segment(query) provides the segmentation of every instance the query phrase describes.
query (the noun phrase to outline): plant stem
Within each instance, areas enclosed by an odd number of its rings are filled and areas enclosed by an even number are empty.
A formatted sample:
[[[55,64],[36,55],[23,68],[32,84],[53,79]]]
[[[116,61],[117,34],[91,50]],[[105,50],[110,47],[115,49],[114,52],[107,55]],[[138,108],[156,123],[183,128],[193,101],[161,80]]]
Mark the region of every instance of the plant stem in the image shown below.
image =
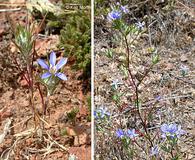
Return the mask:
[[[16,59],[16,57],[12,58],[14,59],[15,63],[16,64],[18,69],[19,69],[21,73],[23,72],[21,68]],[[29,86],[29,80],[26,76],[25,73],[23,76],[28,84]]]
[[[146,71],[143,76],[139,81],[137,85],[138,86],[141,84],[144,79],[148,74],[151,70],[154,65],[152,64]]]
[[[39,83],[37,85],[39,91],[40,97],[41,95],[42,108],[42,113],[44,114],[46,109],[45,108],[45,104],[43,96],[43,92],[42,94],[41,89]]]
[[[139,108],[139,98],[138,85],[136,85],[135,80],[133,76],[132,72],[130,68],[130,53],[129,46],[127,38],[127,36],[123,34],[124,36],[125,43],[127,52],[127,67],[130,77],[131,80],[135,89],[136,102],[136,106],[138,113],[138,115],[141,121],[143,127],[146,134],[146,139],[148,139],[152,147],[153,147],[153,143],[149,134],[147,130],[146,124],[145,123],[141,115]]]
[[[46,115],[46,111],[49,105],[49,103],[50,95],[48,91],[47,94],[45,102],[45,106],[44,115]]]

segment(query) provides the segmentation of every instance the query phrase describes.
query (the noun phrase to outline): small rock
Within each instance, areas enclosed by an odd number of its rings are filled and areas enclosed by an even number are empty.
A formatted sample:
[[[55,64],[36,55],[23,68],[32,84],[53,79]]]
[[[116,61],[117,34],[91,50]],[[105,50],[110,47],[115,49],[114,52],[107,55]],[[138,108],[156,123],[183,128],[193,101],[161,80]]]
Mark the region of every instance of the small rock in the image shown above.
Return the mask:
[[[82,134],[78,136],[75,136],[74,141],[74,146],[78,146],[86,144],[88,144],[90,141],[88,137],[90,137],[85,133]]]
[[[70,147],[69,152],[70,154],[74,154],[77,158],[78,157],[79,160],[90,160],[91,158],[91,148],[89,147]]]
[[[19,50],[18,49],[12,41],[10,44],[10,49],[11,53],[15,53]]]
[[[76,136],[78,134],[76,132],[73,128],[67,127],[65,129],[67,133],[67,135],[72,136]]]
[[[183,54],[180,58],[181,62],[187,62],[188,61],[188,57],[187,56]]]
[[[165,69],[164,70],[168,71],[169,70],[173,70],[174,66],[172,63],[166,63],[165,65]]]
[[[0,36],[1,36],[6,33],[5,30],[5,28],[0,28]]]
[[[195,136],[195,127],[194,129],[188,130],[188,131],[191,135]]]
[[[1,114],[0,112],[0,118],[2,121],[7,118],[11,117],[13,114],[14,113],[10,110],[8,110],[3,113]]]
[[[19,82],[22,87],[28,87],[28,84],[26,80],[24,79],[23,79]]]

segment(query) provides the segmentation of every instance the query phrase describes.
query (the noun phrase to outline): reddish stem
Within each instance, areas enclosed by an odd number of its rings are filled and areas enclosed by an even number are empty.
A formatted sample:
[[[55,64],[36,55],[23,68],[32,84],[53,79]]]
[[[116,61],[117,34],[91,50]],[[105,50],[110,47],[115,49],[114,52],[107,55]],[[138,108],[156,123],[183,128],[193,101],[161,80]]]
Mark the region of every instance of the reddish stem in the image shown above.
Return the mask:
[[[46,112],[46,108],[44,100],[43,95],[41,91],[39,83],[37,85],[39,92],[39,93],[41,97],[42,104],[43,108],[43,113],[45,116]]]

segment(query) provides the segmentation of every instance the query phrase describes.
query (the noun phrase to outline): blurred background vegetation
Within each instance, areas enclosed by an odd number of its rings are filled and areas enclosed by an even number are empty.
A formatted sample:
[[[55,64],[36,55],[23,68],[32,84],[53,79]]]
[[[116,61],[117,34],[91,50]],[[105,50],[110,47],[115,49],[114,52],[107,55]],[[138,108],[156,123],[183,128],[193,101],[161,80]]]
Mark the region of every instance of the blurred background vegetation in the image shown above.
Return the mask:
[[[64,52],[65,56],[73,56],[76,60],[76,64],[72,67],[75,69],[82,69],[83,71],[83,79],[86,79],[91,77],[91,47],[90,49],[91,43],[91,20],[90,15],[91,17],[90,6],[90,0],[62,0],[63,4],[65,8],[70,4],[75,12],[73,12],[67,17],[66,22],[67,23],[63,23],[63,27],[60,31],[60,42],[59,47],[64,49]]]

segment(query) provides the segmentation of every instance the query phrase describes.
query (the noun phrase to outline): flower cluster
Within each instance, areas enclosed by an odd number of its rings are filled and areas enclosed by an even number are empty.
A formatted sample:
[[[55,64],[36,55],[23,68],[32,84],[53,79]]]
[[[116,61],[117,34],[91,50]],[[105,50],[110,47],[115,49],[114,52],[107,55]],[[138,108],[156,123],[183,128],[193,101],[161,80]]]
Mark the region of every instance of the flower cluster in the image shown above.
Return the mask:
[[[168,124],[164,123],[166,124],[162,124],[160,130],[161,128],[162,136],[161,134],[162,138],[164,138],[168,137],[173,138],[178,138],[182,135],[185,134],[185,131],[181,129],[181,125],[178,125],[174,123],[175,124]]]
[[[135,129],[130,130],[132,129],[128,129],[127,131],[121,130],[123,129],[118,129],[116,132],[116,136],[119,138],[128,137],[132,139],[138,136],[138,133],[137,135]]]
[[[111,21],[118,20],[122,18],[122,14],[124,13],[125,14],[129,13],[129,11],[127,7],[127,6],[120,5],[120,3],[117,3],[117,7],[115,7],[109,14],[108,12],[108,17],[107,17],[109,21]]]
[[[120,19],[122,15],[120,11],[114,10],[109,13],[108,14],[108,20],[111,21],[115,20]]]

